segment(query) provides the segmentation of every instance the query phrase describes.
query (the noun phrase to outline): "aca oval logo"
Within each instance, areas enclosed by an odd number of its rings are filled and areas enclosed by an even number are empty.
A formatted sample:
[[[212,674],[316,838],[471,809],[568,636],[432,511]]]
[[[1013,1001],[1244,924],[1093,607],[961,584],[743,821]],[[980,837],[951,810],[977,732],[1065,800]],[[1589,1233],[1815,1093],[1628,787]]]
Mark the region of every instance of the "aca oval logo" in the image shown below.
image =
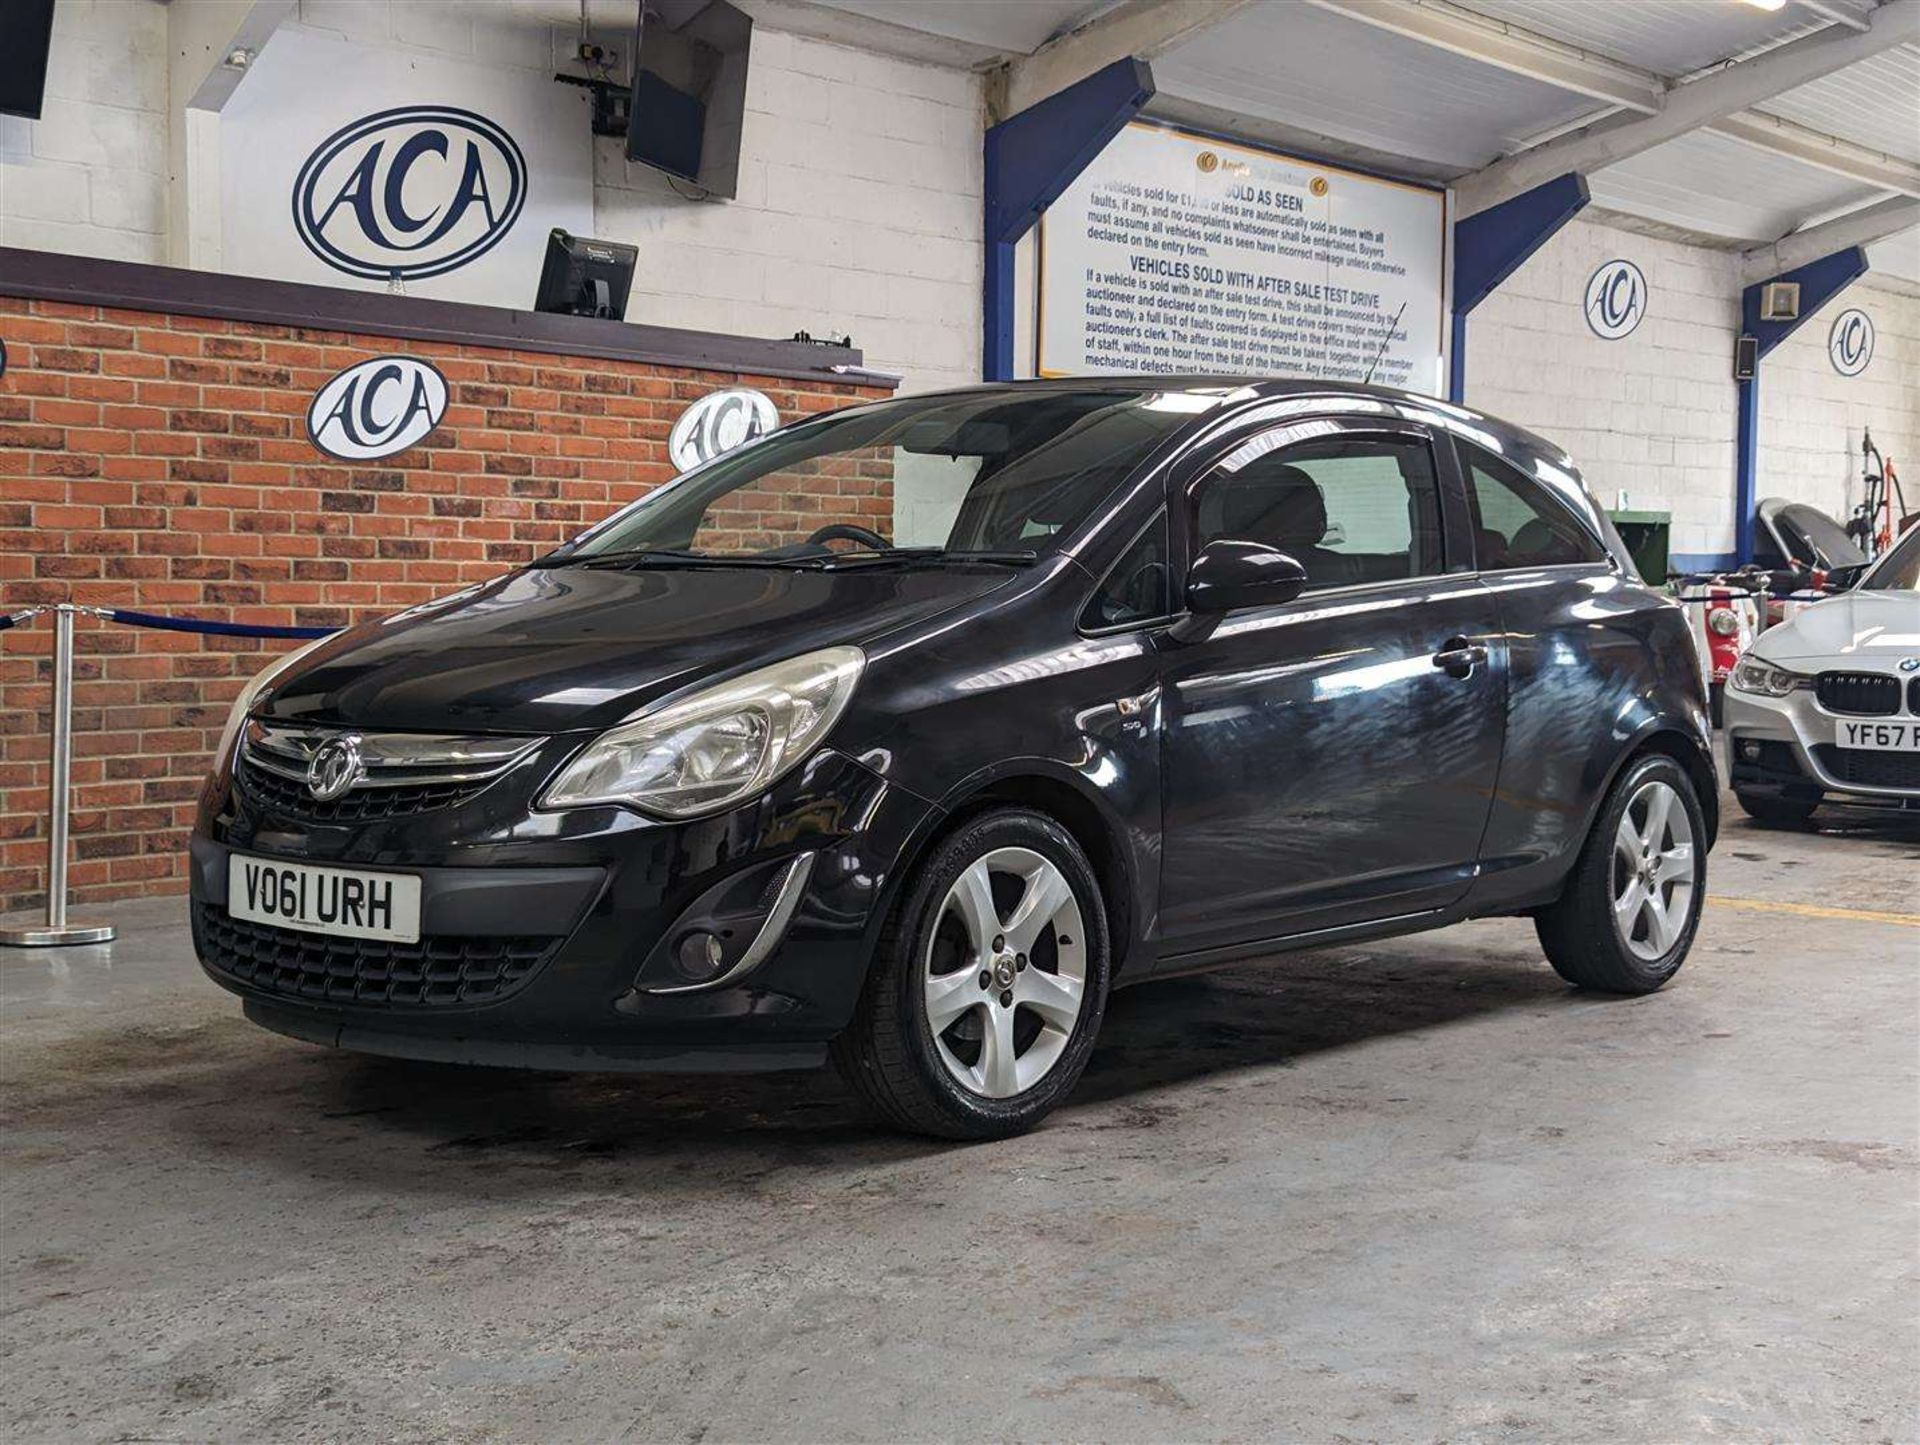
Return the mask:
[[[1828,351],[1833,368],[1843,376],[1856,376],[1865,370],[1872,358],[1875,345],[1875,331],[1871,318],[1861,309],[1851,308],[1837,316],[1829,333]]]
[[[316,392],[307,412],[309,438],[318,449],[341,460],[358,461],[389,457],[413,447],[433,430],[445,412],[449,393],[445,377],[429,363],[409,357],[383,356],[356,364],[336,374]]]
[[[1609,340],[1623,338],[1637,328],[1645,312],[1648,290],[1645,278],[1638,265],[1623,259],[1614,259],[1605,263],[1594,272],[1587,283],[1584,308],[1587,322],[1596,335]]]
[[[325,139],[300,167],[292,195],[293,221],[303,243],[324,263],[349,274],[370,279],[423,278],[444,274],[471,262],[501,241],[519,217],[527,196],[527,166],[519,146],[502,127],[475,112],[443,106],[409,106],[382,111],[354,122]]]
[[[669,458],[682,473],[779,428],[779,419],[772,400],[758,390],[733,389],[710,393],[691,404],[676,421],[669,438]]]

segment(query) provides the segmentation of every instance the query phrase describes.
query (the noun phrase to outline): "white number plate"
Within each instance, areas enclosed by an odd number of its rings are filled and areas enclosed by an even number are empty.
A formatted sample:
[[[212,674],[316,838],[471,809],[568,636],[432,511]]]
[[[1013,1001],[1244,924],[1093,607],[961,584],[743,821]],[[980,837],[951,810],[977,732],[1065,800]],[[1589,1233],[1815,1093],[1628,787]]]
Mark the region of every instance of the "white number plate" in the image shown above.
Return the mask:
[[[228,912],[233,918],[297,930],[348,937],[412,943],[420,938],[421,883],[417,876],[300,864],[234,854],[228,860]]]
[[[1920,723],[1909,721],[1843,721],[1836,722],[1836,742],[1841,748],[1881,751],[1920,751]]]

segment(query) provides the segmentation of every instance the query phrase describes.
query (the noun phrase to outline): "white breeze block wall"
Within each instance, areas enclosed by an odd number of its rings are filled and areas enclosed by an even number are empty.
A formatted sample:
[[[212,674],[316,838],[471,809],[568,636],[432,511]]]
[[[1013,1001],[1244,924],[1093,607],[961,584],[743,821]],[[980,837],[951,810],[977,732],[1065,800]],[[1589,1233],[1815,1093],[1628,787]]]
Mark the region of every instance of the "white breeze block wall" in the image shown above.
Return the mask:
[[[982,81],[968,72],[910,62],[755,27],[738,198],[730,203],[689,203],[662,174],[627,162],[617,139],[595,143],[597,234],[641,247],[629,318],[661,324],[766,336],[850,334],[871,367],[905,374],[905,391],[978,382],[981,325]]]
[[[1910,510],[1920,510],[1920,297],[1872,285],[1871,273],[1828,303],[1762,363],[1760,387],[1761,438],[1756,500],[1777,494],[1813,503],[1844,522],[1852,507],[1863,500],[1860,447],[1863,428],[1869,428],[1881,455],[1895,459]],[[1833,369],[1826,349],[1833,318],[1851,307],[1865,311],[1875,324],[1876,344],[1872,360],[1861,375],[1846,378]]]
[[[163,0],[59,0],[55,10],[42,116],[38,121],[0,115],[0,245],[148,262],[165,260],[167,107],[167,10]]]
[[[1599,223],[1576,221],[1561,230],[1469,317],[1466,399],[1468,404],[1541,433],[1569,450],[1602,506],[1613,509],[1622,490],[1633,508],[1671,511],[1673,554],[1724,553],[1735,546],[1733,506],[1737,401],[1731,363],[1739,318],[1740,275],[1737,255],[1648,238]],[[1635,262],[1648,278],[1648,312],[1635,331],[1617,342],[1594,335],[1581,313],[1586,282],[1596,267],[1617,256]]]
[[[851,335],[870,367],[904,374],[906,391],[979,381],[983,82],[968,71],[904,61],[761,27],[754,32],[738,198],[727,203],[689,200],[660,172],[626,162],[619,139],[595,141],[595,235],[638,245],[640,256],[627,314],[630,321],[757,336]],[[551,73],[569,61],[575,30],[532,25],[511,10],[456,0],[301,0],[297,23],[367,43]],[[600,36],[625,52],[626,34]]]

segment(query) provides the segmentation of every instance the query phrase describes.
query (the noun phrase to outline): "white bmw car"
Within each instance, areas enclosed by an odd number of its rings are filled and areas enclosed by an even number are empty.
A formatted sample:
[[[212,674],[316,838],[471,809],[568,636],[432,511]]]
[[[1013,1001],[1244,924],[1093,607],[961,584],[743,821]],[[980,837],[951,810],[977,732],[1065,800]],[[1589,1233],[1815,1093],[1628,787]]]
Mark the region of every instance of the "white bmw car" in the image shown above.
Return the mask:
[[[1732,785],[1745,812],[1764,823],[1803,823],[1824,799],[1920,809],[1920,527],[1916,527],[1871,565],[1852,591],[1805,608],[1793,618],[1761,633],[1734,668],[1725,692],[1725,720]]]

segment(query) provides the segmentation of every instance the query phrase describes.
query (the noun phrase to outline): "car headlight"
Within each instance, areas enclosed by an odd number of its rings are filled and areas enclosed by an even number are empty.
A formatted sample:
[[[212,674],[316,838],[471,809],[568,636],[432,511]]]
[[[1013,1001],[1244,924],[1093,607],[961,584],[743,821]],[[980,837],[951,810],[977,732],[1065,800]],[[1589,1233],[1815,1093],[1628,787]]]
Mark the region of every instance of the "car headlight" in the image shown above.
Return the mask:
[[[726,809],[764,790],[801,761],[829,733],[849,702],[864,667],[865,656],[857,647],[839,646],[814,652],[750,672],[629,720],[601,735],[576,755],[541,797],[541,807],[552,809],[614,803],[666,818],[688,818]]]
[[[1731,686],[1740,691],[1768,697],[1784,697],[1810,681],[1801,675],[1775,666],[1763,660],[1749,656],[1738,663],[1730,677]]]
[[[212,768],[215,773],[230,762],[241,731],[254,704],[267,686],[308,654],[329,640],[330,636],[315,639],[271,662],[247,682],[232,704],[212,759]]]

